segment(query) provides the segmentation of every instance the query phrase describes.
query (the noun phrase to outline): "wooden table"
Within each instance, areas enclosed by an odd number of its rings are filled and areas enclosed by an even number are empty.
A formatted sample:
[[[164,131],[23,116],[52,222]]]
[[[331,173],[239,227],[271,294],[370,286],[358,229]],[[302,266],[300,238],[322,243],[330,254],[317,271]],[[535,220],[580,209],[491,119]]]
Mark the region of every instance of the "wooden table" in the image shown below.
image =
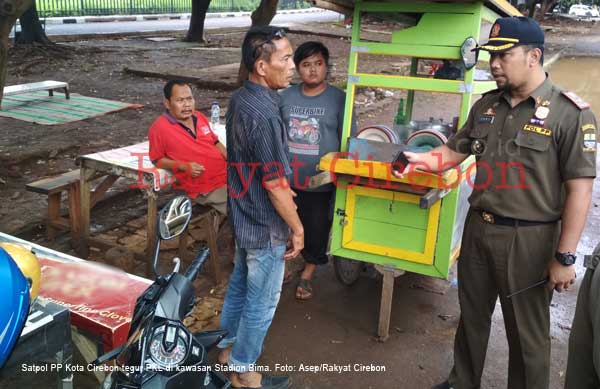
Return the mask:
[[[169,171],[155,168],[149,158],[149,143],[146,141],[138,144],[82,156],[79,159],[81,166],[79,217],[80,218],[79,241],[76,245],[78,253],[83,259],[88,257],[90,244],[102,248],[110,247],[106,242],[90,237],[90,212],[98,196],[92,201],[92,181],[103,176],[103,180],[95,189],[94,193],[105,192],[118,178],[123,177],[133,182],[136,187],[142,191],[147,199],[147,240],[145,252],[146,268],[146,276],[153,275],[152,261],[157,240],[157,201],[159,190],[168,188],[173,181],[174,177]],[[225,126],[220,124],[212,127],[221,142],[225,145]]]

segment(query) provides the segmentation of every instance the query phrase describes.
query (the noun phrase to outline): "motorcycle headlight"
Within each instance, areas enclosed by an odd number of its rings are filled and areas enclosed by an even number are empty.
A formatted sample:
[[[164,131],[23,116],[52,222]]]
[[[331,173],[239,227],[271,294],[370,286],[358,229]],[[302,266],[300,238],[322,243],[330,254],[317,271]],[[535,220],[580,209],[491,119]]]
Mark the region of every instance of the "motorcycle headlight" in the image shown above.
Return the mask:
[[[159,368],[166,369],[171,369],[177,366],[183,362],[188,354],[189,336],[186,329],[178,323],[174,324],[166,323],[155,328],[152,334],[149,345],[149,354],[152,360]]]

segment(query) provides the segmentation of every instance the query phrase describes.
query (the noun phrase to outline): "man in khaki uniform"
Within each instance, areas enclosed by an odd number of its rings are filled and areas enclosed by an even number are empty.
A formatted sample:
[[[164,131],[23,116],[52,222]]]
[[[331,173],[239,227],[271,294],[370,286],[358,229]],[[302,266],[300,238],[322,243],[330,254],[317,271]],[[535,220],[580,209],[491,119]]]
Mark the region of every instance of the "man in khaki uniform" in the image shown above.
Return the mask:
[[[544,35],[537,23],[527,17],[499,18],[492,27],[489,42],[478,49],[490,51],[490,70],[499,88],[486,94],[473,105],[466,123],[460,132],[445,145],[423,154],[405,153],[410,163],[404,172],[417,165],[435,171],[461,162],[470,154],[476,154],[477,170],[458,263],[459,297],[461,316],[455,340],[454,365],[448,381],[435,387],[465,389],[480,388],[495,301],[500,298],[509,346],[508,389],[547,389],[549,378],[550,340],[549,331],[549,308],[553,288],[559,292],[569,287],[575,280],[574,255],[590,203],[593,179],[596,174],[596,123],[589,106],[575,95],[561,90],[550,81],[542,67]],[[546,278],[550,281],[546,285],[530,289],[509,299],[507,295]]]
[[[583,280],[580,286],[578,300],[569,343],[569,355],[566,374],[565,389],[595,389],[600,388],[600,243],[595,248],[593,255],[586,256],[584,264],[587,269]]]

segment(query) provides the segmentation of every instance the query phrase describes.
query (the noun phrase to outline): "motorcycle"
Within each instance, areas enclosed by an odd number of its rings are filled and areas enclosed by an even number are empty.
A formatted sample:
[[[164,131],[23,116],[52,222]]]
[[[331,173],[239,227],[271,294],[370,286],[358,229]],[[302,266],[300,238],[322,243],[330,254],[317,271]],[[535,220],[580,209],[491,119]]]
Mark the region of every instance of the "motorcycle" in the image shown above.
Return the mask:
[[[192,205],[190,200],[185,196],[180,196],[171,200],[159,213],[158,228],[159,236],[154,255],[154,272],[156,276],[155,282],[137,299],[127,340],[125,344],[101,356],[92,363],[96,365],[115,359],[117,364],[102,384],[102,389],[163,389],[186,388],[223,389],[231,387],[229,380],[219,372],[213,371],[207,361],[207,352],[226,336],[226,331],[220,330],[202,332],[193,334],[184,326],[182,320],[192,311],[194,303],[194,289],[192,284],[209,254],[209,249],[204,246],[183,275],[179,273],[180,259],[174,258],[174,270],[169,275],[160,275],[157,267],[161,240],[172,239],[184,232],[190,222]]]

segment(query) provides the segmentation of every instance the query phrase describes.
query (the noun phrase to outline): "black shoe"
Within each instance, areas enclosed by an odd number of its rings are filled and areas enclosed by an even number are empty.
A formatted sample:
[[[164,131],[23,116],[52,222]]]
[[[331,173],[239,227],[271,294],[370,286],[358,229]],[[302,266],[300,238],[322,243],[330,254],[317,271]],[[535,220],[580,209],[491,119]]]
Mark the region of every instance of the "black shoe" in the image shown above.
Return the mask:
[[[445,382],[435,385],[432,389],[453,389],[448,382],[449,381],[445,381]]]
[[[257,388],[242,387],[240,388],[232,387],[238,389],[288,389],[291,385],[291,379],[287,376],[269,376],[262,373],[261,382],[261,386]]]

